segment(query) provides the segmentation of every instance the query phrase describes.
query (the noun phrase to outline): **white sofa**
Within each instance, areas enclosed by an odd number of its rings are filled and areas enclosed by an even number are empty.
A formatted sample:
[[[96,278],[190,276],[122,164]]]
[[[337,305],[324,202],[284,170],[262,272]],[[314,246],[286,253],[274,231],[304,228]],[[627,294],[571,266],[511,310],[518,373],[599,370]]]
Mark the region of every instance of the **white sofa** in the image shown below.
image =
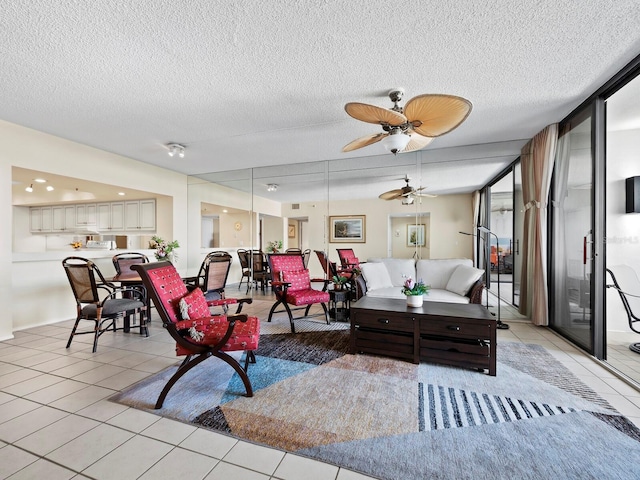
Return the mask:
[[[393,298],[404,299],[405,295],[401,291],[405,280],[410,277],[416,281],[422,279],[425,284],[430,286],[430,291],[423,296],[426,301],[433,301],[455,303],[481,303],[484,284],[482,280],[485,271],[473,267],[471,259],[421,259],[416,262],[412,259],[382,258],[372,258],[361,264],[361,273],[356,279],[357,297],[366,296],[381,298]]]

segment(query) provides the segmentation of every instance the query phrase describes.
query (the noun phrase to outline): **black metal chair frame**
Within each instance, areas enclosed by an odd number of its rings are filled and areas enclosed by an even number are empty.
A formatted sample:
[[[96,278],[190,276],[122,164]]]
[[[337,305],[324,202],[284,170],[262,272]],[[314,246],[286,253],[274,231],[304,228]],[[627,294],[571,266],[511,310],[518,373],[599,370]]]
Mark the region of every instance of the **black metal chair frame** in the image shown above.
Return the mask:
[[[244,279],[246,278],[248,284],[251,279],[251,270],[249,262],[249,257],[250,251],[243,249],[238,249],[237,253],[239,260],[242,273],[241,279],[238,285],[238,289],[240,290]]]
[[[94,334],[93,353],[97,351],[98,338],[106,331],[129,330],[128,316],[136,313],[140,313],[140,333],[149,336],[147,324],[147,299],[145,286],[139,285],[131,285],[118,288],[106,280],[94,262],[82,257],[72,256],[64,259],[62,263],[71,286],[76,302],[77,313],[76,320],[65,348],[69,348],[75,335]],[[79,291],[71,273],[72,269],[86,269],[88,273],[88,278],[91,290]],[[134,302],[140,302],[143,304],[134,308],[128,308],[107,314],[103,311],[107,301],[120,300],[122,305],[129,306]],[[81,319],[94,322],[94,330],[77,331]],[[94,316],[87,313],[87,306],[95,305],[96,311]],[[116,322],[118,318],[123,318],[125,324],[121,327],[117,327]],[[100,298],[100,291],[107,292],[104,297]]]
[[[613,288],[617,290],[628,317],[629,328],[636,333],[640,333],[640,328],[635,326],[636,322],[640,322],[640,312],[634,313],[629,302],[628,296],[633,297],[637,297],[640,295],[628,293],[621,288],[616,277],[611,269],[607,268],[607,272],[610,276],[613,282],[613,284],[606,285],[607,288]],[[629,349],[640,354],[640,342],[636,342],[629,345]],[[631,268],[630,266],[625,268]]]

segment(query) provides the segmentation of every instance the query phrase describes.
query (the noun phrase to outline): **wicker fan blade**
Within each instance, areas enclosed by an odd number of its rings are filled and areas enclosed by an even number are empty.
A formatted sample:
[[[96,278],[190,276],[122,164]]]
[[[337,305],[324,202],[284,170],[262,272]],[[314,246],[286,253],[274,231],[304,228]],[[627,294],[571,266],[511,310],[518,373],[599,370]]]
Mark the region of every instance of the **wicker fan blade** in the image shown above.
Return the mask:
[[[426,146],[433,141],[433,138],[420,135],[412,131],[410,135],[410,140],[409,142],[402,152],[407,152],[411,151],[418,150]]]
[[[421,135],[428,137],[436,137],[449,132],[461,124],[467,117],[471,111],[473,105],[469,101],[461,97],[451,95],[431,94],[426,94],[417,96],[408,101],[404,110],[406,116],[416,132]]]
[[[345,110],[349,115],[358,120],[369,123],[383,125],[399,126],[407,122],[407,118],[402,114],[389,109],[367,104],[354,102],[345,104]]]
[[[379,196],[380,199],[389,200],[393,200],[402,197],[404,190],[402,189],[396,189],[384,193],[380,195]]]
[[[344,152],[349,152],[378,142],[388,135],[388,133],[380,133],[371,135],[359,138],[351,142],[345,146],[342,150]]]

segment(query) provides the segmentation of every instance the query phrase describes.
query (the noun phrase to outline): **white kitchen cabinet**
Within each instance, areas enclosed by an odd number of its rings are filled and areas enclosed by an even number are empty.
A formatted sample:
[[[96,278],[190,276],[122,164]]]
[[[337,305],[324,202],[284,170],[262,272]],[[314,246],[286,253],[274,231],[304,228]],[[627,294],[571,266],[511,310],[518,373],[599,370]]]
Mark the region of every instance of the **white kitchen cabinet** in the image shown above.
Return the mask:
[[[96,206],[96,230],[99,232],[107,232],[112,230],[111,219],[111,203],[98,203]]]
[[[31,232],[37,233],[52,232],[52,207],[31,207],[30,210],[30,228]]]
[[[156,227],[156,205],[155,200],[142,200],[140,201],[128,201],[124,203],[125,230],[129,231],[133,230],[138,231],[155,231]]]
[[[125,215],[124,206],[124,202],[113,202],[110,204],[111,208],[111,229],[114,231],[125,231],[125,225],[124,221]]]
[[[76,227],[82,228],[88,226],[96,226],[97,220],[97,208],[96,204],[77,204],[76,207]]]
[[[51,232],[74,232],[76,225],[76,210],[75,205],[57,205],[51,207],[51,215],[52,221]]]

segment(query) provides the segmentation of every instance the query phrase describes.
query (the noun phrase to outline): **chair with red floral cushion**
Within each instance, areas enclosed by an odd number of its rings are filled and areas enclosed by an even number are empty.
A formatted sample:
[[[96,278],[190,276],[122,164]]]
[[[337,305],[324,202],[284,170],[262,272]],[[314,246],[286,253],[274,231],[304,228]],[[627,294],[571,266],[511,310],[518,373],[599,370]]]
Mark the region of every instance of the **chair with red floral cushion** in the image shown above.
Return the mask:
[[[330,324],[326,304],[329,300],[329,294],[325,291],[329,280],[323,279],[310,279],[309,270],[304,267],[302,255],[291,255],[286,254],[268,254],[271,277],[271,283],[276,297],[276,301],[269,312],[268,322],[270,322],[274,313],[286,311],[289,317],[292,333],[295,333],[294,320],[323,315],[327,324]],[[315,304],[321,304],[324,313],[309,315],[310,307]],[[311,281],[324,283],[323,291],[312,288]],[[299,317],[293,317],[292,311],[305,309],[304,315]],[[275,310],[281,303],[285,310]],[[289,305],[297,307],[292,309]]]
[[[341,263],[342,269],[350,272],[356,269],[360,270],[360,263],[353,250],[354,249],[336,249]]]
[[[202,290],[196,287],[190,292],[173,265],[169,262],[155,262],[155,263],[135,265],[131,268],[138,272],[163,322],[164,327],[176,341],[176,354],[186,358],[164,387],[155,405],[156,410],[161,408],[166,396],[175,383],[188,371],[211,356],[216,357],[227,363],[238,373],[244,384],[248,398],[253,396],[252,386],[246,372],[250,363],[255,363],[254,351],[258,348],[260,325],[258,318],[245,315],[211,315]],[[226,353],[230,351],[246,351],[244,367],[234,358]]]

